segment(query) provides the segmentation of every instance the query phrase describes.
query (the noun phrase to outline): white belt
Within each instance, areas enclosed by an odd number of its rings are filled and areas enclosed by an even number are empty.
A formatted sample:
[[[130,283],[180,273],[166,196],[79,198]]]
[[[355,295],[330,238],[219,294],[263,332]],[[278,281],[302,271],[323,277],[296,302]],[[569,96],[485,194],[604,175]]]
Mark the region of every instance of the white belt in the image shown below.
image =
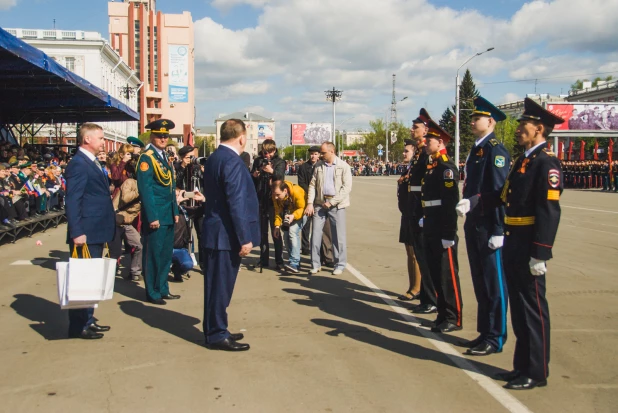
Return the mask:
[[[409,186],[409,191],[412,192],[420,192],[422,189],[422,187],[420,186]]]
[[[422,206],[425,207],[439,206],[442,205],[442,201],[440,200],[432,200],[428,201],[422,201]]]

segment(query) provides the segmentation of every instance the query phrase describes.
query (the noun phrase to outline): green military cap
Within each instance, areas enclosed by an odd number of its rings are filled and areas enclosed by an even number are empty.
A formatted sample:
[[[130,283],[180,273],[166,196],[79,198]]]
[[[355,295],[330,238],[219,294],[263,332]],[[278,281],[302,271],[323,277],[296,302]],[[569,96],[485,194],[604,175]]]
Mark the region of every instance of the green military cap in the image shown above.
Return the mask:
[[[19,166],[18,167],[19,162],[17,161],[12,161],[14,162],[10,162],[9,165],[11,167],[13,167],[18,168]]]
[[[23,164],[18,166],[21,169],[27,168],[31,167],[32,163],[31,162],[27,162]]]
[[[39,170],[45,170],[46,166],[46,164],[41,162],[42,163],[37,163],[37,166]]]
[[[135,147],[145,148],[145,144],[139,139],[135,137],[131,136],[127,138],[127,143]]]
[[[159,135],[169,135],[169,131],[175,128],[175,124],[173,121],[166,119],[158,119],[146,125],[145,128],[149,130],[153,133]]]

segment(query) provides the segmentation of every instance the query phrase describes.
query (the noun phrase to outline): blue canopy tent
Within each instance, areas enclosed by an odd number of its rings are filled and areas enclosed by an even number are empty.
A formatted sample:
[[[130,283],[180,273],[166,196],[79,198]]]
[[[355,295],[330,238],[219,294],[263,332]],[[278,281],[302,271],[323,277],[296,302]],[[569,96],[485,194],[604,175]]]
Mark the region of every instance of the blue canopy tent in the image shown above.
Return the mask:
[[[123,103],[112,97],[106,92],[71,72],[56,62],[40,50],[22,41],[0,28],[0,124],[22,124],[73,123],[113,121],[139,121],[139,114]]]

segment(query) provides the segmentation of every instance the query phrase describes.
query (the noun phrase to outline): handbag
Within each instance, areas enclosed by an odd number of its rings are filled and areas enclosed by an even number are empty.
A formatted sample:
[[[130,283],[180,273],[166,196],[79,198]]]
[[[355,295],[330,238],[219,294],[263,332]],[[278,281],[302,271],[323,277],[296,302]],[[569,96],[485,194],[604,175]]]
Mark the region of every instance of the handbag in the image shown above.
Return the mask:
[[[59,303],[62,309],[96,308],[98,307],[98,302],[94,301],[69,301],[67,293],[68,275],[68,270],[69,262],[56,262],[57,282]]]
[[[91,258],[87,245],[84,245],[82,252],[83,259],[78,259],[76,247],[74,247],[73,254],[69,261],[68,274],[68,282],[67,293],[69,301],[96,301],[111,300],[113,296],[117,260],[109,258],[109,250],[106,257],[100,258]]]

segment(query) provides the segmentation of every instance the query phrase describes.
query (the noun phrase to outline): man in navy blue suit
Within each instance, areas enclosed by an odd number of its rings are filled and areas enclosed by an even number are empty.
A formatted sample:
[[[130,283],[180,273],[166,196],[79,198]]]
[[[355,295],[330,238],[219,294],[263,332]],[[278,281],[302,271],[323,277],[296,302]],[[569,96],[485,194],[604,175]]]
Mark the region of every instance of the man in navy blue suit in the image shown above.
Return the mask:
[[[231,351],[241,351],[250,349],[249,344],[237,342],[244,338],[241,333],[232,334],[228,331],[227,308],[229,306],[242,257],[248,255],[252,248],[260,242],[259,209],[257,195],[250,175],[240,156],[243,152],[247,142],[245,125],[241,120],[231,119],[222,124],[220,134],[222,143],[208,159],[205,165],[204,176],[205,214],[203,222],[204,261],[204,318],[203,327],[207,347],[211,349]]]
[[[104,149],[104,136],[103,129],[98,125],[91,123],[85,123],[80,128],[78,134],[78,142],[79,148],[75,155],[66,168],[64,176],[66,180],[67,194],[65,199],[68,225],[67,234],[67,241],[71,254],[75,247],[81,259],[83,248],[86,244],[92,258],[102,258],[104,245],[113,240],[115,232],[115,215],[110,193],[108,179],[95,155]],[[69,338],[98,339],[103,337],[103,332],[109,331],[111,327],[98,325],[93,318],[94,309],[75,309],[69,311]]]

